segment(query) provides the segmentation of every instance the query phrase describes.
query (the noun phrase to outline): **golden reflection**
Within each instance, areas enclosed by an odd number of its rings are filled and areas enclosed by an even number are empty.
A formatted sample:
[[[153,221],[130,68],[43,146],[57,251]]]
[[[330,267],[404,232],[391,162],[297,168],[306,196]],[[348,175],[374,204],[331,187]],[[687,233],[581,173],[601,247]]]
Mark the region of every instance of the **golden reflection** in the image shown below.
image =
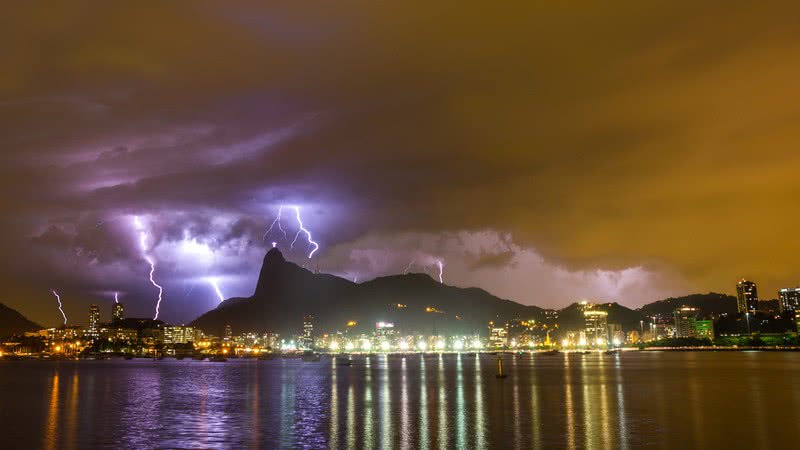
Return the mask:
[[[438,360],[438,388],[439,392],[438,401],[438,444],[439,448],[447,448],[447,438],[448,434],[447,429],[447,404],[445,388],[444,365],[442,354],[440,352]]]
[[[374,448],[374,429],[375,425],[373,420],[374,408],[372,396],[372,380],[370,360],[371,359],[368,355],[366,358],[365,385],[364,398],[364,446],[367,448]]]
[[[355,419],[355,398],[354,387],[351,381],[348,388],[347,405],[347,448],[355,448],[356,443],[355,428],[356,430]]]
[[[532,377],[532,383],[531,413],[533,429],[532,432],[533,436],[533,448],[542,448],[541,439],[542,428],[541,421],[541,413],[539,405],[539,393],[540,387],[537,382],[536,371],[532,369],[531,375]]]
[[[457,355],[457,363],[456,367],[457,373],[456,380],[457,386],[456,409],[457,418],[456,419],[456,430],[457,448],[466,448],[466,420],[464,408],[464,397],[462,356],[460,352]]]
[[[476,353],[475,360],[476,367],[475,374],[475,410],[476,424],[475,428],[476,436],[476,448],[485,448],[487,447],[485,439],[486,439],[485,418],[485,410],[484,406],[480,359],[480,355]]]
[[[389,386],[390,385],[388,359],[387,355],[380,356],[383,373],[381,381],[382,385],[381,392],[381,409],[382,413],[381,424],[381,443],[383,448],[389,448],[394,444],[391,440],[393,435],[391,411],[391,394]]]
[[[600,377],[599,381],[600,397],[600,411],[601,431],[603,440],[602,445],[603,447],[608,448],[612,445],[611,426],[610,422],[611,418],[609,413],[610,409],[609,390],[607,384],[607,379],[605,359],[606,357],[600,355],[599,364]]]
[[[563,358],[564,364],[565,392],[565,409],[567,424],[567,447],[571,449],[576,449],[575,425],[574,410],[572,388],[572,384],[569,359],[570,357],[569,353],[565,353]]]
[[[331,360],[331,400],[330,429],[330,448],[339,448],[339,421],[338,398],[337,367],[336,357],[332,357]]]
[[[419,421],[420,439],[419,448],[429,448],[430,444],[429,440],[428,431],[429,426],[428,419],[427,388],[424,354],[420,354],[420,402]]]
[[[615,364],[616,377],[617,397],[618,424],[619,446],[621,448],[628,448],[629,445],[628,440],[628,435],[624,394],[623,385],[624,381],[623,379],[619,354],[617,354]]]
[[[513,387],[513,398],[512,402],[513,406],[514,436],[515,448],[522,448],[521,425],[521,417],[519,393],[518,377],[516,376],[517,356],[515,355],[512,359],[512,376],[514,384]]]
[[[402,383],[401,390],[401,415],[400,419],[401,423],[401,440],[400,447],[404,449],[411,448],[409,424],[410,415],[411,415],[409,404],[408,391],[407,366],[406,357],[403,355],[401,366]]]
[[[55,372],[52,379],[50,399],[48,409],[48,416],[45,434],[45,448],[52,449],[58,448],[57,436],[59,408],[59,377],[58,372]]]
[[[597,440],[597,436],[596,425],[598,420],[595,416],[592,406],[592,395],[590,383],[588,377],[586,365],[587,365],[587,359],[586,355],[581,355],[579,368],[580,370],[582,394],[582,407],[583,429],[584,433],[583,446],[590,448],[600,448],[600,444]]]

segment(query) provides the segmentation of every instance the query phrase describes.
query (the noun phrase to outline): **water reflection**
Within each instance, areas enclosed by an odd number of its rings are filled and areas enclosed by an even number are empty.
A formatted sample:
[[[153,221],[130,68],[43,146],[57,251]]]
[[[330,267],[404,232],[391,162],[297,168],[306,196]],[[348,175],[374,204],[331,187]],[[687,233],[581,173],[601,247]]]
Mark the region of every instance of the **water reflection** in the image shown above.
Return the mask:
[[[800,439],[800,430],[790,425],[800,418],[800,354],[583,354],[506,356],[509,378],[495,379],[496,357],[488,355],[423,355],[358,357],[347,367],[325,357],[321,363],[307,363],[299,360],[233,361],[223,364],[182,361],[83,362],[65,365],[20,362],[12,370],[0,365],[0,386],[4,386],[2,407],[34,408],[32,415],[7,412],[4,434],[4,448],[325,448],[634,448],[650,446],[670,448],[773,447]],[[9,380],[29,379],[17,389],[9,389]]]

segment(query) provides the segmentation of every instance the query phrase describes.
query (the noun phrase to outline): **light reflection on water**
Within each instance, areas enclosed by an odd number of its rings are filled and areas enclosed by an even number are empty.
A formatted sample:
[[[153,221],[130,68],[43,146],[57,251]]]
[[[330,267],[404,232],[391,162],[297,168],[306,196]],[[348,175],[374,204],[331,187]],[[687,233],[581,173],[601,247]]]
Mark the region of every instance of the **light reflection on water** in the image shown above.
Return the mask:
[[[647,445],[666,448],[794,448],[800,433],[795,425],[800,417],[800,353],[711,353],[508,355],[504,357],[509,378],[497,380],[495,355],[423,355],[354,357],[350,367],[328,358],[313,364],[294,359],[225,362],[169,361],[0,362],[0,424],[4,448],[400,448],[636,448]]]

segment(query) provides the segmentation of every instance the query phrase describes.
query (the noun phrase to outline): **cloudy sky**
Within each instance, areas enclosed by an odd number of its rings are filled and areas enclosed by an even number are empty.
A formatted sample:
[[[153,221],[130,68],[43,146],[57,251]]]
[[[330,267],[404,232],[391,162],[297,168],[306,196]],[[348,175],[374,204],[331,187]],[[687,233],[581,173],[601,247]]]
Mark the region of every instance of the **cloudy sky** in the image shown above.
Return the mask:
[[[226,297],[251,295],[264,251],[275,242],[294,262],[359,281],[408,270],[437,274],[441,260],[446,284],[478,287],[523,303],[557,308],[582,298],[615,300],[632,307],[670,295],[711,291],[730,292],[741,275],[758,281],[763,298],[772,298],[779,287],[800,284],[797,200],[800,196],[800,32],[797,3],[633,1],[603,2],[518,2],[470,7],[462,2],[280,2],[193,2],[151,5],[134,2],[62,2],[42,8],[23,2],[5,6],[0,23],[0,301],[49,326],[61,321],[51,289],[60,291],[70,322],[85,323],[89,303],[101,303],[106,319],[116,291],[131,315],[153,316],[158,292],[148,279],[149,260],[155,263],[154,280],[164,288],[160,319],[186,322],[219,302],[214,282]],[[302,232],[290,250],[299,226],[294,205],[320,248],[310,260],[308,236]],[[264,236],[282,206],[281,227]]]

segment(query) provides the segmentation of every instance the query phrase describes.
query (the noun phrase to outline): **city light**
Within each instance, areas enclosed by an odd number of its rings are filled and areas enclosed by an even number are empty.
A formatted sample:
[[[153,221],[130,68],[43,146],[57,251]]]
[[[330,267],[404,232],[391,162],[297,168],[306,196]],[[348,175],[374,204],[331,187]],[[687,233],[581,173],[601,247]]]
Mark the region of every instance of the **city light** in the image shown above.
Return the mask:
[[[372,345],[370,341],[366,339],[364,339],[362,344],[362,348],[366,351],[368,351],[371,349]]]
[[[463,341],[459,340],[458,340],[454,342],[453,347],[456,350],[461,350],[464,348],[464,344]]]
[[[482,347],[482,343],[480,342],[481,341],[477,339],[472,342],[472,348],[475,349],[481,349]]]
[[[329,347],[330,349],[335,351],[339,349],[339,345],[337,341],[332,341]]]
[[[586,346],[587,344],[587,342],[585,338],[580,338],[579,341],[579,345],[582,346]]]
[[[407,351],[409,348],[409,344],[405,340],[401,340],[398,345],[400,350],[403,351]]]
[[[354,350],[355,346],[352,342],[348,342],[345,347],[345,348],[347,351],[351,351]]]
[[[562,347],[568,347],[570,345],[570,341],[567,339],[563,339],[561,343]]]
[[[605,340],[602,338],[597,338],[596,340],[596,344],[597,346],[601,346],[605,345]]]
[[[438,341],[436,344],[436,348],[439,350],[444,350],[446,346],[445,342],[443,341]]]
[[[417,344],[417,346],[419,350],[424,352],[427,348],[427,344],[423,341],[419,341]]]
[[[380,346],[382,351],[389,351],[391,348],[391,346],[389,342],[387,341],[383,341]]]

